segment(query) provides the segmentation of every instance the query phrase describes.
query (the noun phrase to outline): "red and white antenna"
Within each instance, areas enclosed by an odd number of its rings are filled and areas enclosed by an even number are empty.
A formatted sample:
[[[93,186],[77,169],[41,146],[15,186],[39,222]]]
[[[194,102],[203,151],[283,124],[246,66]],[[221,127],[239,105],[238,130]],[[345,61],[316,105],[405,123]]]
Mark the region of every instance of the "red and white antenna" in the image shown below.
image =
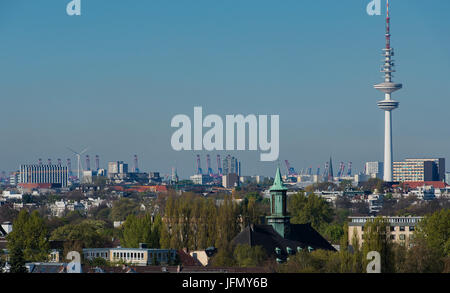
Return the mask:
[[[387,0],[387,9],[386,26],[386,49],[390,49],[390,36],[391,38],[390,31],[390,24],[389,7],[389,0]]]

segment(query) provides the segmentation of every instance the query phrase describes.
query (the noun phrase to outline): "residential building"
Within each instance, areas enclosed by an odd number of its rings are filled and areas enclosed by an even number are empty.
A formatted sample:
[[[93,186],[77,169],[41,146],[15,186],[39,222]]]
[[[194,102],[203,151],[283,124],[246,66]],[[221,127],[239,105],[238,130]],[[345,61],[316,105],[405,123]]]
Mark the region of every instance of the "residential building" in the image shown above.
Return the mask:
[[[48,184],[57,185],[61,187],[68,187],[68,167],[57,164],[57,165],[48,164],[46,165],[35,164],[33,165],[20,165],[20,183],[29,184]]]
[[[431,159],[406,159],[403,161],[393,162],[393,180],[396,182],[424,181],[445,181],[445,158],[433,158]]]
[[[411,240],[413,239],[413,235],[417,225],[424,217],[396,217],[382,217],[388,223],[389,229],[389,236],[392,241],[397,243],[406,245],[406,247],[411,247]],[[360,244],[364,243],[363,242],[364,226],[369,221],[373,221],[376,217],[349,217],[348,230],[348,237],[349,243],[352,243],[352,239],[356,236]]]

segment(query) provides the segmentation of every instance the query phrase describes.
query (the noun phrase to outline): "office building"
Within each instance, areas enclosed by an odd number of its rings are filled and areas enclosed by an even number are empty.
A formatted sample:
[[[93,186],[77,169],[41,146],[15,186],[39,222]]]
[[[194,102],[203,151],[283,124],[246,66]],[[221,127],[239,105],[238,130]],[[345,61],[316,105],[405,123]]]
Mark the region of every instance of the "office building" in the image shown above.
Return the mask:
[[[393,177],[395,182],[403,182],[426,181],[445,181],[445,158],[432,158],[430,159],[407,159],[403,161],[398,162],[394,162],[393,167]]]
[[[445,175],[445,182],[450,185],[450,172],[447,172]]]
[[[109,162],[108,165],[108,170],[107,174],[108,178],[113,178],[118,177],[122,179],[125,178],[128,173],[128,164],[127,164],[122,161],[117,161],[113,162]]]
[[[49,164],[45,165],[33,164],[35,165],[20,165],[20,183],[27,184],[48,184],[59,185],[62,187],[68,187],[68,167],[60,165],[53,165]]]
[[[191,175],[190,179],[193,183],[199,185],[203,185],[208,184],[213,182],[213,178],[211,176],[203,174],[196,174],[192,176]]]
[[[223,160],[223,175],[227,175],[233,173],[239,175],[240,175],[240,163],[237,158],[230,156],[232,155],[227,155]]]
[[[369,176],[371,178],[376,178],[383,179],[383,162],[366,162],[365,165],[365,175]]]

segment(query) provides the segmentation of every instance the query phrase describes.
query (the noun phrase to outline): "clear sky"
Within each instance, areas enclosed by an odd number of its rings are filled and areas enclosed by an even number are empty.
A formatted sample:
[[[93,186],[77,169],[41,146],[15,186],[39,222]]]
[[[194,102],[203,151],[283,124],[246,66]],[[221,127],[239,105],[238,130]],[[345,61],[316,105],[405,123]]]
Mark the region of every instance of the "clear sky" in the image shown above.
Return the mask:
[[[170,138],[174,130],[170,126],[171,118],[178,113],[193,116],[193,106],[202,106],[205,114],[280,114],[280,163],[287,158],[298,171],[312,165],[314,170],[332,155],[335,167],[342,161],[353,161],[355,169],[362,171],[363,161],[383,160],[384,113],[375,106],[384,97],[371,86],[382,81],[380,51],[384,45],[384,0],[382,16],[368,16],[365,9],[370,0],[325,1],[273,0],[82,0],[82,17],[70,17],[66,15],[67,0],[30,1],[26,0],[0,0],[0,170],[10,171],[18,169],[20,164],[37,162],[37,158],[75,159],[66,148],[81,149],[88,146],[91,158],[99,153],[103,168],[109,160],[125,160],[131,165],[134,153],[140,157],[140,170],[169,173],[171,166],[177,166],[180,176],[187,177],[195,171],[195,152],[176,152],[171,149]],[[450,159],[450,133],[448,121],[450,102],[450,0],[393,0],[391,9],[392,23],[392,45],[396,50],[396,81],[404,83],[404,89],[392,95],[401,105],[393,114],[394,160],[417,156],[443,156]],[[263,163],[259,161],[259,152],[229,152],[241,159],[243,175],[273,175],[277,162]],[[206,153],[202,153],[204,170]]]

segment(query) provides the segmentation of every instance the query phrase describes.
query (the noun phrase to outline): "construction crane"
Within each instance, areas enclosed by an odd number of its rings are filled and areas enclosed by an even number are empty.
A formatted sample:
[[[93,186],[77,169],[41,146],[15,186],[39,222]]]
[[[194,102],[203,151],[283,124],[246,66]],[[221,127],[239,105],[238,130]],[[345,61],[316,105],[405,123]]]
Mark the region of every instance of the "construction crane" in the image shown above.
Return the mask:
[[[90,159],[89,155],[86,155],[86,170],[89,171],[91,170],[90,165]]]
[[[100,168],[99,155],[96,155],[95,158],[95,166],[97,172]]]
[[[342,170],[343,162],[340,162],[340,163],[337,176],[340,177],[342,172]]]
[[[206,161],[207,165],[207,171],[209,175],[212,175],[213,173],[213,171],[211,167],[211,161],[210,156],[211,155],[207,154],[207,163]]]
[[[200,155],[197,155],[197,174],[203,174],[203,172],[201,166]]]
[[[293,167],[291,167],[288,161],[289,160],[285,160],[285,163],[288,171],[288,175],[291,176],[297,176],[298,174]]]
[[[72,177],[73,176],[72,171],[71,164],[71,160],[69,157],[67,160],[67,165],[69,177]]]
[[[352,162],[350,162],[349,161],[348,166],[347,176],[351,176],[352,174]]]
[[[325,164],[325,167],[324,172],[322,176],[324,180],[328,178],[328,174],[329,164],[327,161]]]
[[[138,156],[136,155],[134,155],[134,167],[133,169],[134,173],[139,173],[138,162]]]
[[[222,170],[221,159],[220,155],[217,155],[217,163],[218,175],[222,175],[223,171]]]

